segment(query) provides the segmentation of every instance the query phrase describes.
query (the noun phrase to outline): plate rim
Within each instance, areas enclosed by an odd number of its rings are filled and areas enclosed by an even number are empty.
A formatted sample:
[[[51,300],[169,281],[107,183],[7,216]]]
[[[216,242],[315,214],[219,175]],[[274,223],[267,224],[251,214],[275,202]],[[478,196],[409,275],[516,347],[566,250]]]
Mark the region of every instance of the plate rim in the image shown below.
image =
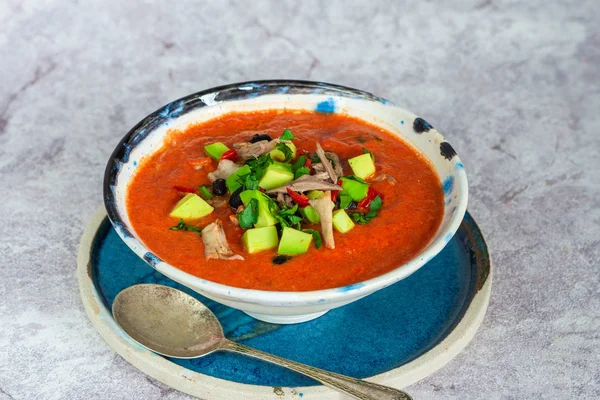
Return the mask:
[[[146,349],[127,336],[115,322],[110,311],[105,307],[93,282],[91,270],[91,258],[93,245],[102,223],[108,215],[102,204],[85,227],[80,243],[77,261],[77,274],[80,294],[84,308],[93,326],[108,345],[112,349],[140,371],[173,388],[193,396],[203,399],[228,400],[232,398],[243,398],[249,400],[273,399],[281,400],[282,398],[318,400],[331,399],[337,392],[322,385],[294,387],[262,386],[235,382],[202,374],[182,367]],[[493,271],[492,261],[485,240],[474,219],[466,212],[464,219],[469,218],[473,232],[480,237],[473,239],[482,241],[482,255],[475,261],[479,264],[484,263],[483,274],[478,270],[477,288],[461,319],[439,343],[420,356],[399,367],[365,379],[371,382],[401,388],[408,386],[436,372],[462,351],[473,338],[484,318],[490,300]]]

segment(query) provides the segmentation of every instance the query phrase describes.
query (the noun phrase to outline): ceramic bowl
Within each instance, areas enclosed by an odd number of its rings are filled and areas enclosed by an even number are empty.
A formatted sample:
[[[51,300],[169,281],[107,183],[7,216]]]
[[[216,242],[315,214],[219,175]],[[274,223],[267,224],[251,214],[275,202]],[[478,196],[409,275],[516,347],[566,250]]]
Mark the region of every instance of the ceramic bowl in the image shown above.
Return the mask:
[[[342,86],[317,82],[277,80],[237,83],[206,90],[185,97],[168,104],[146,117],[127,133],[111,155],[106,168],[104,184],[104,202],[109,217],[117,233],[136,254],[159,272],[211,299],[242,311],[260,320],[276,323],[297,323],[317,318],[331,309],[348,304],[409,276],[438,254],[458,229],[466,210],[468,193],[467,179],[462,163],[452,147],[439,132],[423,119],[394,105],[390,102],[366,92]],[[444,218],[435,236],[423,251],[408,262],[383,275],[345,287],[305,292],[279,292],[244,289],[216,283],[188,274],[163,261],[146,248],[131,225],[125,205],[125,196],[128,184],[142,158],[160,149],[166,134],[173,128],[181,129],[191,124],[211,119],[232,111],[255,111],[268,109],[285,109],[314,110],[323,113],[345,113],[382,127],[395,134],[429,159],[441,179],[445,199]]]

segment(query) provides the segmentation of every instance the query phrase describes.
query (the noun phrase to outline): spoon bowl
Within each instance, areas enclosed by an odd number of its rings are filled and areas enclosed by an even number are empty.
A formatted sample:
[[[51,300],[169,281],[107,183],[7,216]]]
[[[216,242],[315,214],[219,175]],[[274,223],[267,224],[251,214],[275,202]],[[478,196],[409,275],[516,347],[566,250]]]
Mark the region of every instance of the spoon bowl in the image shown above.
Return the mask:
[[[176,358],[196,358],[220,350],[240,353],[285,367],[314,379],[329,387],[347,394],[357,399],[368,400],[411,400],[410,396],[404,392],[396,389],[326,371],[272,355],[226,339],[220,323],[214,314],[202,303],[188,294],[170,287],[156,284],[138,284],[122,290],[113,300],[112,311],[115,320],[131,338],[148,349],[165,356]]]

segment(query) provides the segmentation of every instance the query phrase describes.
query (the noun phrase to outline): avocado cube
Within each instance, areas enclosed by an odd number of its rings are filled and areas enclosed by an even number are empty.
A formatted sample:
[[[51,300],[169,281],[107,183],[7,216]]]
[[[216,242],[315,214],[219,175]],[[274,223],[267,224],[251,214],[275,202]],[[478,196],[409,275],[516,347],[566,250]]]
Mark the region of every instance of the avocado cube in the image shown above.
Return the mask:
[[[221,142],[216,142],[209,145],[205,146],[205,150],[207,154],[211,157],[216,160],[219,160],[224,153],[230,149],[227,146]]]
[[[370,154],[365,154],[352,158],[348,160],[350,166],[354,174],[355,175],[363,179],[365,179],[374,174],[376,170],[374,162]]]
[[[252,199],[256,199],[258,203],[258,217],[257,222],[253,225],[257,228],[271,226],[275,225],[277,221],[269,209],[269,203],[265,195],[258,190],[247,190],[240,193],[240,197],[244,205],[246,208]]]
[[[247,165],[245,165],[229,176],[226,180],[226,184],[230,194],[232,194],[241,187],[241,183],[239,181],[239,177],[250,174],[252,169]]]
[[[249,229],[243,234],[242,239],[243,244],[247,252],[251,254],[270,249],[277,247],[278,241],[277,229],[273,226],[264,227]]]
[[[285,160],[285,154],[280,150],[276,148],[269,153],[272,160],[284,162]],[[282,143],[284,144],[291,150],[292,154],[291,159],[294,159],[296,156],[297,150],[296,146],[292,143],[291,142],[289,143]]]
[[[177,203],[170,213],[171,217],[181,218],[185,220],[188,219],[199,219],[211,213],[215,209],[199,196],[193,193],[188,193],[181,199]]]
[[[320,216],[312,206],[308,206],[306,207],[300,208],[300,214],[308,221],[315,224],[320,222]]]
[[[288,227],[284,227],[281,239],[279,245],[278,249],[278,253],[284,255],[295,255],[302,254],[307,252],[313,238],[312,234],[307,233]]]
[[[323,195],[324,197],[324,192],[319,190],[314,190],[307,192],[306,195],[310,200],[315,200],[321,198]]]
[[[339,209],[333,213],[333,227],[338,231],[342,233],[346,233],[352,229],[353,229],[355,225],[351,218],[347,214],[344,209]]]
[[[259,187],[268,190],[276,188],[284,185],[294,179],[294,173],[292,172],[292,168],[290,164],[282,163],[278,162],[274,162],[266,168],[263,176],[259,182]]]
[[[345,192],[349,194],[353,201],[359,201],[363,199],[367,196],[369,185],[361,182],[356,181],[352,179],[346,178],[341,178],[342,182],[342,187]]]

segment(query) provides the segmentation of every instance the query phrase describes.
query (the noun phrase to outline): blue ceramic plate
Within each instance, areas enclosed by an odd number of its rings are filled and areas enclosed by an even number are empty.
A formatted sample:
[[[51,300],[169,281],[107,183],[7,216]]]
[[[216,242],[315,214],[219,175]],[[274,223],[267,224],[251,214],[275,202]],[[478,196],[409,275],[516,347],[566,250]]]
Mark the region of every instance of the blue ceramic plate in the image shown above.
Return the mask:
[[[408,278],[351,304],[331,311],[316,320],[294,325],[276,325],[255,320],[242,312],[211,301],[162,275],[147,265],[126,246],[111,226],[102,209],[90,224],[82,241],[79,263],[82,298],[92,321],[111,346],[140,369],[160,380],[183,391],[202,397],[225,398],[242,393],[251,398],[261,398],[278,391],[302,398],[320,398],[327,390],[308,378],[258,360],[229,353],[215,353],[199,359],[183,360],[163,358],[142,348],[129,339],[113,321],[110,312],[113,299],[122,289],[138,283],[157,283],[181,289],[208,305],[221,322],[228,338],[277,355],[328,370],[359,378],[375,377],[373,381],[400,387],[418,380],[439,368],[460,351],[470,340],[480,323],[487,306],[491,284],[491,266],[486,246],[480,231],[470,215],[466,214],[458,232],[441,253]]]

